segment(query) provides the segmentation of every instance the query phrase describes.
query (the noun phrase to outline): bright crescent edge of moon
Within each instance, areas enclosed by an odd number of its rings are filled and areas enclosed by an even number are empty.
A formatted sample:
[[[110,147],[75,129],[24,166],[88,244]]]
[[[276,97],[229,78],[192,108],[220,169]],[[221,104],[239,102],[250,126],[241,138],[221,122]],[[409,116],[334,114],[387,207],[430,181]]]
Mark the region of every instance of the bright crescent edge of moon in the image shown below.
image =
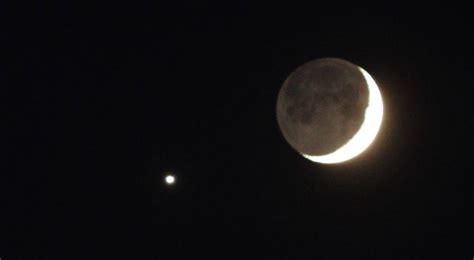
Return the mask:
[[[383,106],[382,97],[379,88],[370,74],[360,67],[358,67],[365,79],[367,83],[369,91],[369,99],[368,106],[365,111],[364,121],[359,130],[347,143],[333,152],[325,155],[317,156],[302,154],[302,156],[314,162],[329,164],[340,163],[352,159],[364,151],[374,140],[381,126],[383,114]]]

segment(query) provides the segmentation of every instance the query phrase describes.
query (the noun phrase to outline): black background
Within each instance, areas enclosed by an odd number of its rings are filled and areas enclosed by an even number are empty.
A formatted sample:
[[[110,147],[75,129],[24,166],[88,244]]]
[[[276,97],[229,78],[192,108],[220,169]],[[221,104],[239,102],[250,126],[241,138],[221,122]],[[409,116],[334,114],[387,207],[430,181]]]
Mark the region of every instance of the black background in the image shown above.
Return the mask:
[[[471,213],[474,194],[472,180],[472,112],[473,56],[469,8],[461,6],[380,4],[376,6],[363,4],[268,4],[196,1],[177,3],[157,2],[153,3],[117,2],[106,4],[37,3],[13,7],[3,33],[6,66],[1,77],[6,116],[3,121],[8,133],[3,136],[6,166],[2,172],[1,220],[4,251],[15,255],[85,257],[97,255],[185,256],[192,257],[254,255],[272,256],[353,257],[360,255],[376,255],[382,258],[444,254],[451,259],[458,256],[473,257]],[[375,141],[362,155],[344,164],[322,165],[310,162],[293,151],[283,138],[276,122],[275,109],[278,90],[291,71],[307,61],[323,57],[336,57],[348,60],[364,68],[374,77],[382,92],[385,112],[381,129]],[[162,182],[166,171],[173,171],[177,177],[176,185],[169,187]]]

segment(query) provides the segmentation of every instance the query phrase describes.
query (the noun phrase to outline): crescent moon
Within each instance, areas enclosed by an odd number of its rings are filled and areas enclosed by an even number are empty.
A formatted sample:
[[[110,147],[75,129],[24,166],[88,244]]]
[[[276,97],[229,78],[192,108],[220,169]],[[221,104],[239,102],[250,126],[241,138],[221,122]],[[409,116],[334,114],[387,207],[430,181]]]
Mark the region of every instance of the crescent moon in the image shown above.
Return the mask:
[[[358,132],[345,144],[334,152],[325,155],[315,156],[304,154],[300,154],[304,157],[312,161],[327,164],[331,164],[343,162],[351,159],[362,153],[373,141],[379,131],[382,122],[383,114],[383,103],[381,93],[377,85],[374,80],[370,75],[370,74],[360,67],[358,68],[366,80],[369,92],[369,102],[365,111],[364,120]]]

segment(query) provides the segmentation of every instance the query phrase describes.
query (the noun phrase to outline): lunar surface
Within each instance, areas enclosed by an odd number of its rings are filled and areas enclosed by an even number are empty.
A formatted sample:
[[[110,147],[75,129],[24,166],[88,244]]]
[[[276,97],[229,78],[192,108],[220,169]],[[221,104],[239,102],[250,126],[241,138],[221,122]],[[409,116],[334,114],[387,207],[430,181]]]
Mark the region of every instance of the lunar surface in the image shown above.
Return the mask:
[[[290,145],[306,158],[316,162],[327,163],[336,163],[348,160],[356,156],[365,150],[374,139],[380,127],[383,111],[381,94],[375,82],[369,74],[361,68],[345,60],[334,58],[324,58],[311,61],[298,68],[289,75],[279,92],[277,103],[277,119],[281,132]]]

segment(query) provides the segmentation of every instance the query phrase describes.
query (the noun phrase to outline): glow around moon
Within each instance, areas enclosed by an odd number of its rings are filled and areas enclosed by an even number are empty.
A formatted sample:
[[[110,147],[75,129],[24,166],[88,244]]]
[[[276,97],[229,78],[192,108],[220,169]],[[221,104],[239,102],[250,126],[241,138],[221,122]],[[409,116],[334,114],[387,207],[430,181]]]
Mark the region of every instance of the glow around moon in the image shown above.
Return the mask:
[[[344,145],[335,151],[326,155],[314,156],[302,154],[304,157],[312,161],[321,163],[330,164],[343,162],[352,159],[361,153],[373,142],[380,128],[383,115],[383,106],[382,97],[379,89],[373,78],[363,69],[359,67],[359,69],[363,75],[367,83],[369,91],[369,102],[365,112],[364,120],[358,132]]]

